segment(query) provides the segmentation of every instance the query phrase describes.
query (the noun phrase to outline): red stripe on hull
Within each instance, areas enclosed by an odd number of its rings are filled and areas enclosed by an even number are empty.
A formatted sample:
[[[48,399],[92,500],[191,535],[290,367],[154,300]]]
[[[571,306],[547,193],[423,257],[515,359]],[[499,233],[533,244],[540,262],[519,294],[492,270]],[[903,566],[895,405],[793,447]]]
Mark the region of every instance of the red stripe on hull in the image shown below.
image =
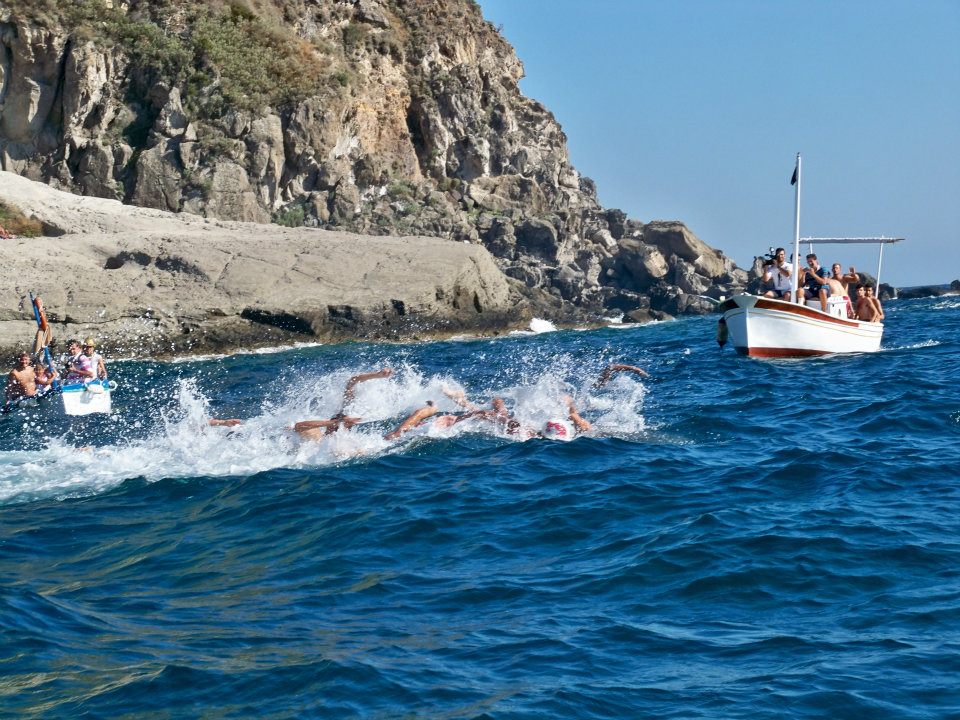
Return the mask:
[[[755,307],[759,309],[767,309],[790,313],[812,318],[825,322],[851,327],[859,327],[859,323],[852,320],[847,320],[835,317],[823,312],[802,305],[774,300],[761,298],[757,300]]]
[[[818,356],[830,354],[830,352],[818,350],[785,348],[778,348],[756,347],[751,348],[735,346],[735,349],[739,354],[751,357],[768,358],[803,357]]]

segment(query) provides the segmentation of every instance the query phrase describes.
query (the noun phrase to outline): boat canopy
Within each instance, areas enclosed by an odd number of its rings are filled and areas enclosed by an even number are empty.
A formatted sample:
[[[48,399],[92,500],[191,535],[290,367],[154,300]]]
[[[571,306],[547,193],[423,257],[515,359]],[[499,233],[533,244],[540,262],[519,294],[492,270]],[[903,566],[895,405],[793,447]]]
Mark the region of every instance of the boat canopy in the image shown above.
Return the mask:
[[[811,237],[799,238],[798,244],[806,243],[812,252],[813,244],[876,244],[880,246],[876,279],[877,285],[877,293],[879,296],[880,275],[882,267],[883,253],[883,246],[886,244],[891,244],[903,241],[906,238],[888,238],[882,237],[846,238],[815,238]],[[796,266],[799,267],[799,253],[797,253]]]
[[[906,238],[888,238],[884,237],[872,238],[820,238],[807,237],[800,238],[800,242],[810,244],[816,243],[821,244],[889,244],[904,241]]]

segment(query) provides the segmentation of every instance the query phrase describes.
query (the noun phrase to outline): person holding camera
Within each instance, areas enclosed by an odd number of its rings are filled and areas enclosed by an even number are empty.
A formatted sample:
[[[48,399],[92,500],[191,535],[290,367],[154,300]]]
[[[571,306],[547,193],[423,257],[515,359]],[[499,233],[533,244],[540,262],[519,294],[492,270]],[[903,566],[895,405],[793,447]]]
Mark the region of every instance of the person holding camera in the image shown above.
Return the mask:
[[[803,304],[807,300],[819,298],[822,311],[826,312],[829,291],[826,285],[827,279],[827,270],[819,264],[816,254],[810,253],[806,257],[808,267],[800,270],[800,281],[804,285],[797,290],[797,302]]]
[[[785,249],[781,247],[776,249],[773,257],[765,261],[762,279],[765,284],[772,284],[771,288],[764,292],[763,296],[790,301],[793,296],[792,269],[785,257]]]

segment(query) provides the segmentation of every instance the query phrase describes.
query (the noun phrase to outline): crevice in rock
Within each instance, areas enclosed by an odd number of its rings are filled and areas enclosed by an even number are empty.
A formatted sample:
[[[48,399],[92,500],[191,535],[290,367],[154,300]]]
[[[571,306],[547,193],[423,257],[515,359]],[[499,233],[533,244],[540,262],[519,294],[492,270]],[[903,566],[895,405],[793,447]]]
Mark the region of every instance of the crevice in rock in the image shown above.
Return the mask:
[[[311,335],[315,335],[312,325],[305,319],[289,313],[273,312],[252,308],[244,308],[241,313],[241,317],[252,322],[262,324],[297,333]]]

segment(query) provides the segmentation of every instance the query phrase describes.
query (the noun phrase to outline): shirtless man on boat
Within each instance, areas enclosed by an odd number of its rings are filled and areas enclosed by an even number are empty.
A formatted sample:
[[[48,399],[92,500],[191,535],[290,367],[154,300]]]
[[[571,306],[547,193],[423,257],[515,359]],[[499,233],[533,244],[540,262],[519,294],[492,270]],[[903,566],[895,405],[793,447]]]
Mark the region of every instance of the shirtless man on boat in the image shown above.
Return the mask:
[[[5,400],[10,403],[26,398],[41,397],[49,391],[57,377],[56,372],[51,372],[45,367],[41,365],[34,365],[31,357],[28,353],[24,352],[17,356],[16,365],[8,375],[5,391]]]
[[[360,383],[375,379],[383,379],[391,376],[394,371],[390,368],[384,368],[375,372],[359,374],[350,378],[347,383],[339,412],[329,419],[308,420],[298,422],[293,426],[293,430],[304,439],[319,440],[338,431],[342,428],[349,429],[361,422],[361,418],[348,416],[344,413],[346,408],[354,399],[356,386]]]
[[[854,317],[855,314],[850,299],[848,290],[849,284],[859,282],[859,277],[852,265],[847,274],[842,274],[842,266],[838,263],[834,263],[831,268],[832,275],[825,280],[829,291],[830,296],[838,296],[843,297],[846,302],[848,317]]]
[[[872,286],[858,287],[858,297],[863,290],[863,296],[858,299],[856,315],[859,320],[869,322],[882,322],[885,316],[878,300],[874,295]]]
[[[14,402],[24,398],[36,397],[38,391],[35,371],[29,353],[23,352],[18,357],[15,365],[8,375],[5,390],[5,399],[9,402]]]

